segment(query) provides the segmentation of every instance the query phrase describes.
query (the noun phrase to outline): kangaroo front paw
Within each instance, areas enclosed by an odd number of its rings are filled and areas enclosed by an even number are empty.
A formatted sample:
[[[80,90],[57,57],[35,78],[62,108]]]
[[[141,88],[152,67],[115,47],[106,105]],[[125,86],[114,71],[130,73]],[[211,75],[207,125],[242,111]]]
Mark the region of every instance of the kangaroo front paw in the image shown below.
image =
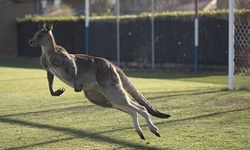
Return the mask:
[[[61,88],[56,91],[50,94],[53,96],[59,96],[66,90],[63,88]]]

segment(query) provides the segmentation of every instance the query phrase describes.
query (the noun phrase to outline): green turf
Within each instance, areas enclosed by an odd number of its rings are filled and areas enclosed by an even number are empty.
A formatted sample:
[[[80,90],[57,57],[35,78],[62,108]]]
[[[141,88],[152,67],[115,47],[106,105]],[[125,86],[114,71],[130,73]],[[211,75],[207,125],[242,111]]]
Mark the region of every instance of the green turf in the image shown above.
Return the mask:
[[[169,149],[178,150],[183,149],[187,150],[216,149],[250,149],[250,91],[244,90],[233,91],[233,92],[225,90],[226,86],[226,76],[198,75],[200,76],[163,73],[126,72],[134,84],[149,100],[158,110],[169,113],[173,116],[169,119],[162,119],[152,118],[159,129],[162,138],[155,137],[148,129],[144,120],[140,116],[140,121],[147,141],[141,140],[134,130],[132,120],[129,116],[117,110],[102,108],[91,103],[86,99],[82,93],[76,93],[70,88],[58,80],[55,81],[55,88],[64,87],[67,89],[61,97],[54,97],[50,96],[47,85],[46,74],[44,70],[38,69],[37,61],[18,60],[18,61],[0,61],[0,149],[95,149]]]

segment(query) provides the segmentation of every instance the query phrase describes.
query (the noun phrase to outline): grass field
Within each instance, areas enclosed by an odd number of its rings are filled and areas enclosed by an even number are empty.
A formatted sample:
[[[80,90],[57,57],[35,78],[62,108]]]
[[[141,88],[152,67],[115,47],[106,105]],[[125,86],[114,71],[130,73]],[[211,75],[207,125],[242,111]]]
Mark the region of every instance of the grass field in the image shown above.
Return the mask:
[[[0,149],[85,149],[151,149],[178,150],[183,149],[187,150],[216,149],[234,149],[245,150],[250,149],[250,91],[246,90],[240,90],[231,92],[226,90],[226,76],[198,75],[200,76],[163,73],[126,72],[134,84],[149,100],[158,110],[171,114],[172,118],[164,120],[152,118],[155,123],[158,127],[162,137],[158,138],[149,131],[144,121],[140,116],[140,121],[147,141],[141,140],[134,130],[131,117],[117,110],[102,108],[91,103],[84,97],[83,93],[76,93],[70,88],[58,80],[55,81],[55,88],[63,87],[67,88],[65,92],[61,97],[54,97],[50,96],[47,85],[46,74],[44,70],[39,69],[37,61],[31,60],[0,60]]]

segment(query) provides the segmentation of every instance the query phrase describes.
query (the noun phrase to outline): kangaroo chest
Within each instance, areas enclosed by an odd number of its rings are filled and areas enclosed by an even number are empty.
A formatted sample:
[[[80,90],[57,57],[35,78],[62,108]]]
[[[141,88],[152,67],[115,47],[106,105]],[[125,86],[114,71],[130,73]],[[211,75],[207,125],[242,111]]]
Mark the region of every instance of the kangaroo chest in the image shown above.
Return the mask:
[[[45,69],[49,71],[54,75],[56,76],[62,81],[68,85],[72,87],[73,87],[73,83],[72,78],[70,74],[69,68],[67,68],[67,65],[63,63],[62,62],[60,59],[52,57],[50,57],[45,54],[43,54],[40,59],[41,59],[41,64]]]
[[[56,76],[62,81],[68,85],[72,87],[73,87],[73,81],[71,73],[70,68],[73,69],[67,65],[70,65],[64,62],[61,62],[61,59],[53,58],[50,57],[45,54],[43,54],[40,59],[41,63],[41,64],[45,69],[49,71],[54,75]],[[86,69],[80,69],[82,70],[77,70],[77,82],[83,85],[83,90],[86,90],[91,89],[97,85],[96,77],[92,71],[84,70]]]

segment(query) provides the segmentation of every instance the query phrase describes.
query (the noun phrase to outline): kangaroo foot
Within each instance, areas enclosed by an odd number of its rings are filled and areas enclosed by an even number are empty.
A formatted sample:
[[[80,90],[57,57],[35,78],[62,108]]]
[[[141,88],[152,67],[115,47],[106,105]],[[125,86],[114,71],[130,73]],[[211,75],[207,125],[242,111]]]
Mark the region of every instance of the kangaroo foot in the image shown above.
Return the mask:
[[[142,140],[145,140],[145,138],[142,132],[136,131]]]
[[[158,131],[150,131],[153,133],[158,137],[161,137]]]
[[[156,136],[161,137],[158,131],[158,128],[157,127],[153,125],[153,126],[150,127],[150,131],[156,135]]]

